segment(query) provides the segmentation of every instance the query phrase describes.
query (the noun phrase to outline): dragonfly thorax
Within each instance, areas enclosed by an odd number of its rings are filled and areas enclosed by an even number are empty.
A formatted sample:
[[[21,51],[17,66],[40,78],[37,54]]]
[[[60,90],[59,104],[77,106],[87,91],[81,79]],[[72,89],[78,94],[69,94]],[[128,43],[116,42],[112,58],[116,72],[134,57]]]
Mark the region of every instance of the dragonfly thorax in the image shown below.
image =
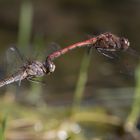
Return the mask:
[[[28,62],[30,63],[24,66],[26,70],[25,70],[29,78],[31,76],[39,77],[43,76],[46,72],[46,70],[44,66],[41,62],[37,61],[31,61],[33,62]]]
[[[95,44],[95,48],[100,50],[104,50],[110,52],[120,51],[123,50],[127,50],[130,44],[128,40],[129,39],[123,38],[125,37],[121,37],[121,38],[117,36],[107,32],[107,33],[102,34],[97,37],[97,42]]]

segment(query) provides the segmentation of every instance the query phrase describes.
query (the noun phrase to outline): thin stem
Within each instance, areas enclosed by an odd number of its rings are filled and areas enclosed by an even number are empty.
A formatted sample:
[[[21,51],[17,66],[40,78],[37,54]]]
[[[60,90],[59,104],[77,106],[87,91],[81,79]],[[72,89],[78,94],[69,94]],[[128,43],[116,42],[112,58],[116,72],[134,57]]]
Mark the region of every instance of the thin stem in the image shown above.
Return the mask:
[[[23,47],[23,48],[27,46],[28,46],[31,34],[32,21],[33,13],[33,8],[31,3],[27,1],[26,1],[22,3],[20,14],[19,30],[18,41],[18,46]]]
[[[84,55],[82,62],[80,71],[78,80],[74,96],[73,107],[74,108],[71,110],[75,111],[78,107],[79,109],[82,99],[86,84],[88,77],[88,70],[90,62],[90,59],[91,55],[90,55],[86,52]]]
[[[139,65],[136,71],[136,75],[135,76],[137,81],[136,84],[135,93],[134,97],[135,96],[132,107],[130,114],[129,114],[125,124],[125,128],[126,130],[131,132],[132,131],[136,128],[136,124],[140,113],[140,67]]]

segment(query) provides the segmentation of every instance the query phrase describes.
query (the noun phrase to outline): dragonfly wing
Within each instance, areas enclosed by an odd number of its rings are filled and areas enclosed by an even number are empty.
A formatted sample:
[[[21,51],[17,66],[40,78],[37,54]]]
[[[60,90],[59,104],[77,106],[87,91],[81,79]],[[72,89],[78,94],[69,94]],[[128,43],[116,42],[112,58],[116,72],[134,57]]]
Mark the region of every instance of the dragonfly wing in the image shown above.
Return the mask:
[[[57,43],[51,42],[53,43],[49,43],[48,45],[42,44],[44,45],[36,44],[35,46],[35,50],[34,48],[35,52],[35,57],[39,60],[41,60],[47,57],[47,56],[55,51],[56,51],[61,48],[60,47]]]
[[[33,82],[39,84],[40,83],[46,85],[46,82],[41,80],[39,80],[35,78],[27,78],[28,81]]]
[[[140,53],[139,53],[135,50],[129,47],[126,51],[126,53],[127,53],[134,56],[138,58],[140,58]]]
[[[9,76],[9,74],[12,74],[19,69],[19,66],[20,68],[23,64],[25,60],[23,56],[18,49],[18,48],[13,45],[9,47],[6,52],[6,58],[7,68],[6,69],[8,70],[6,70]]]
[[[25,58],[18,48],[14,45],[12,45],[8,48],[7,53],[7,57],[12,56],[10,55],[14,55],[14,57],[17,57],[15,58],[22,62],[25,61],[26,61]]]
[[[61,47],[59,46],[60,45],[54,42],[50,42],[52,43],[48,44],[47,49],[47,55],[51,54],[52,53],[61,49]]]
[[[23,55],[23,53],[22,55],[18,48],[14,45],[13,45],[9,48],[10,50],[10,51],[15,53],[16,57],[21,61],[25,61],[25,59]]]

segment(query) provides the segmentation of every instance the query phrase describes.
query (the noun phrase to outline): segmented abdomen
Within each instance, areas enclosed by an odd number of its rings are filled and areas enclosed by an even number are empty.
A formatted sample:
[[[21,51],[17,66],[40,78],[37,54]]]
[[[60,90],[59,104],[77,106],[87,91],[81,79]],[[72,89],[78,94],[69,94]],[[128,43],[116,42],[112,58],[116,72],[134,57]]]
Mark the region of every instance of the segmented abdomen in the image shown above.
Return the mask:
[[[7,85],[14,82],[20,81],[26,78],[26,76],[24,76],[24,72],[22,71],[20,71],[16,73],[0,81],[0,87],[1,87],[5,85]]]

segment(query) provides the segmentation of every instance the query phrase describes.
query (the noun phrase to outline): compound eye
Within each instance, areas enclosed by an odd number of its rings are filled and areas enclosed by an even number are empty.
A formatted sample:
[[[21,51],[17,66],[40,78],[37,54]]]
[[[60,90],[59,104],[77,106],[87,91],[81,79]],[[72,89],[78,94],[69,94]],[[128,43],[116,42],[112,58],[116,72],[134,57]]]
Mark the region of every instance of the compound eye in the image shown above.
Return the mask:
[[[130,42],[126,39],[125,40],[125,44],[128,46],[130,46]]]
[[[53,73],[55,70],[55,65],[52,61],[47,58],[46,59],[46,60],[44,64],[45,70],[46,68],[46,73],[48,74],[49,73]]]
[[[127,39],[123,37],[121,38],[120,39],[121,48],[124,50],[127,50],[130,45],[130,42],[127,40],[129,39]]]
[[[127,40],[129,39],[123,38],[121,38],[121,42],[126,45],[129,46],[130,44],[131,43]]]
[[[50,66],[49,70],[50,68],[50,72],[54,72],[55,68],[55,65],[51,63]]]

